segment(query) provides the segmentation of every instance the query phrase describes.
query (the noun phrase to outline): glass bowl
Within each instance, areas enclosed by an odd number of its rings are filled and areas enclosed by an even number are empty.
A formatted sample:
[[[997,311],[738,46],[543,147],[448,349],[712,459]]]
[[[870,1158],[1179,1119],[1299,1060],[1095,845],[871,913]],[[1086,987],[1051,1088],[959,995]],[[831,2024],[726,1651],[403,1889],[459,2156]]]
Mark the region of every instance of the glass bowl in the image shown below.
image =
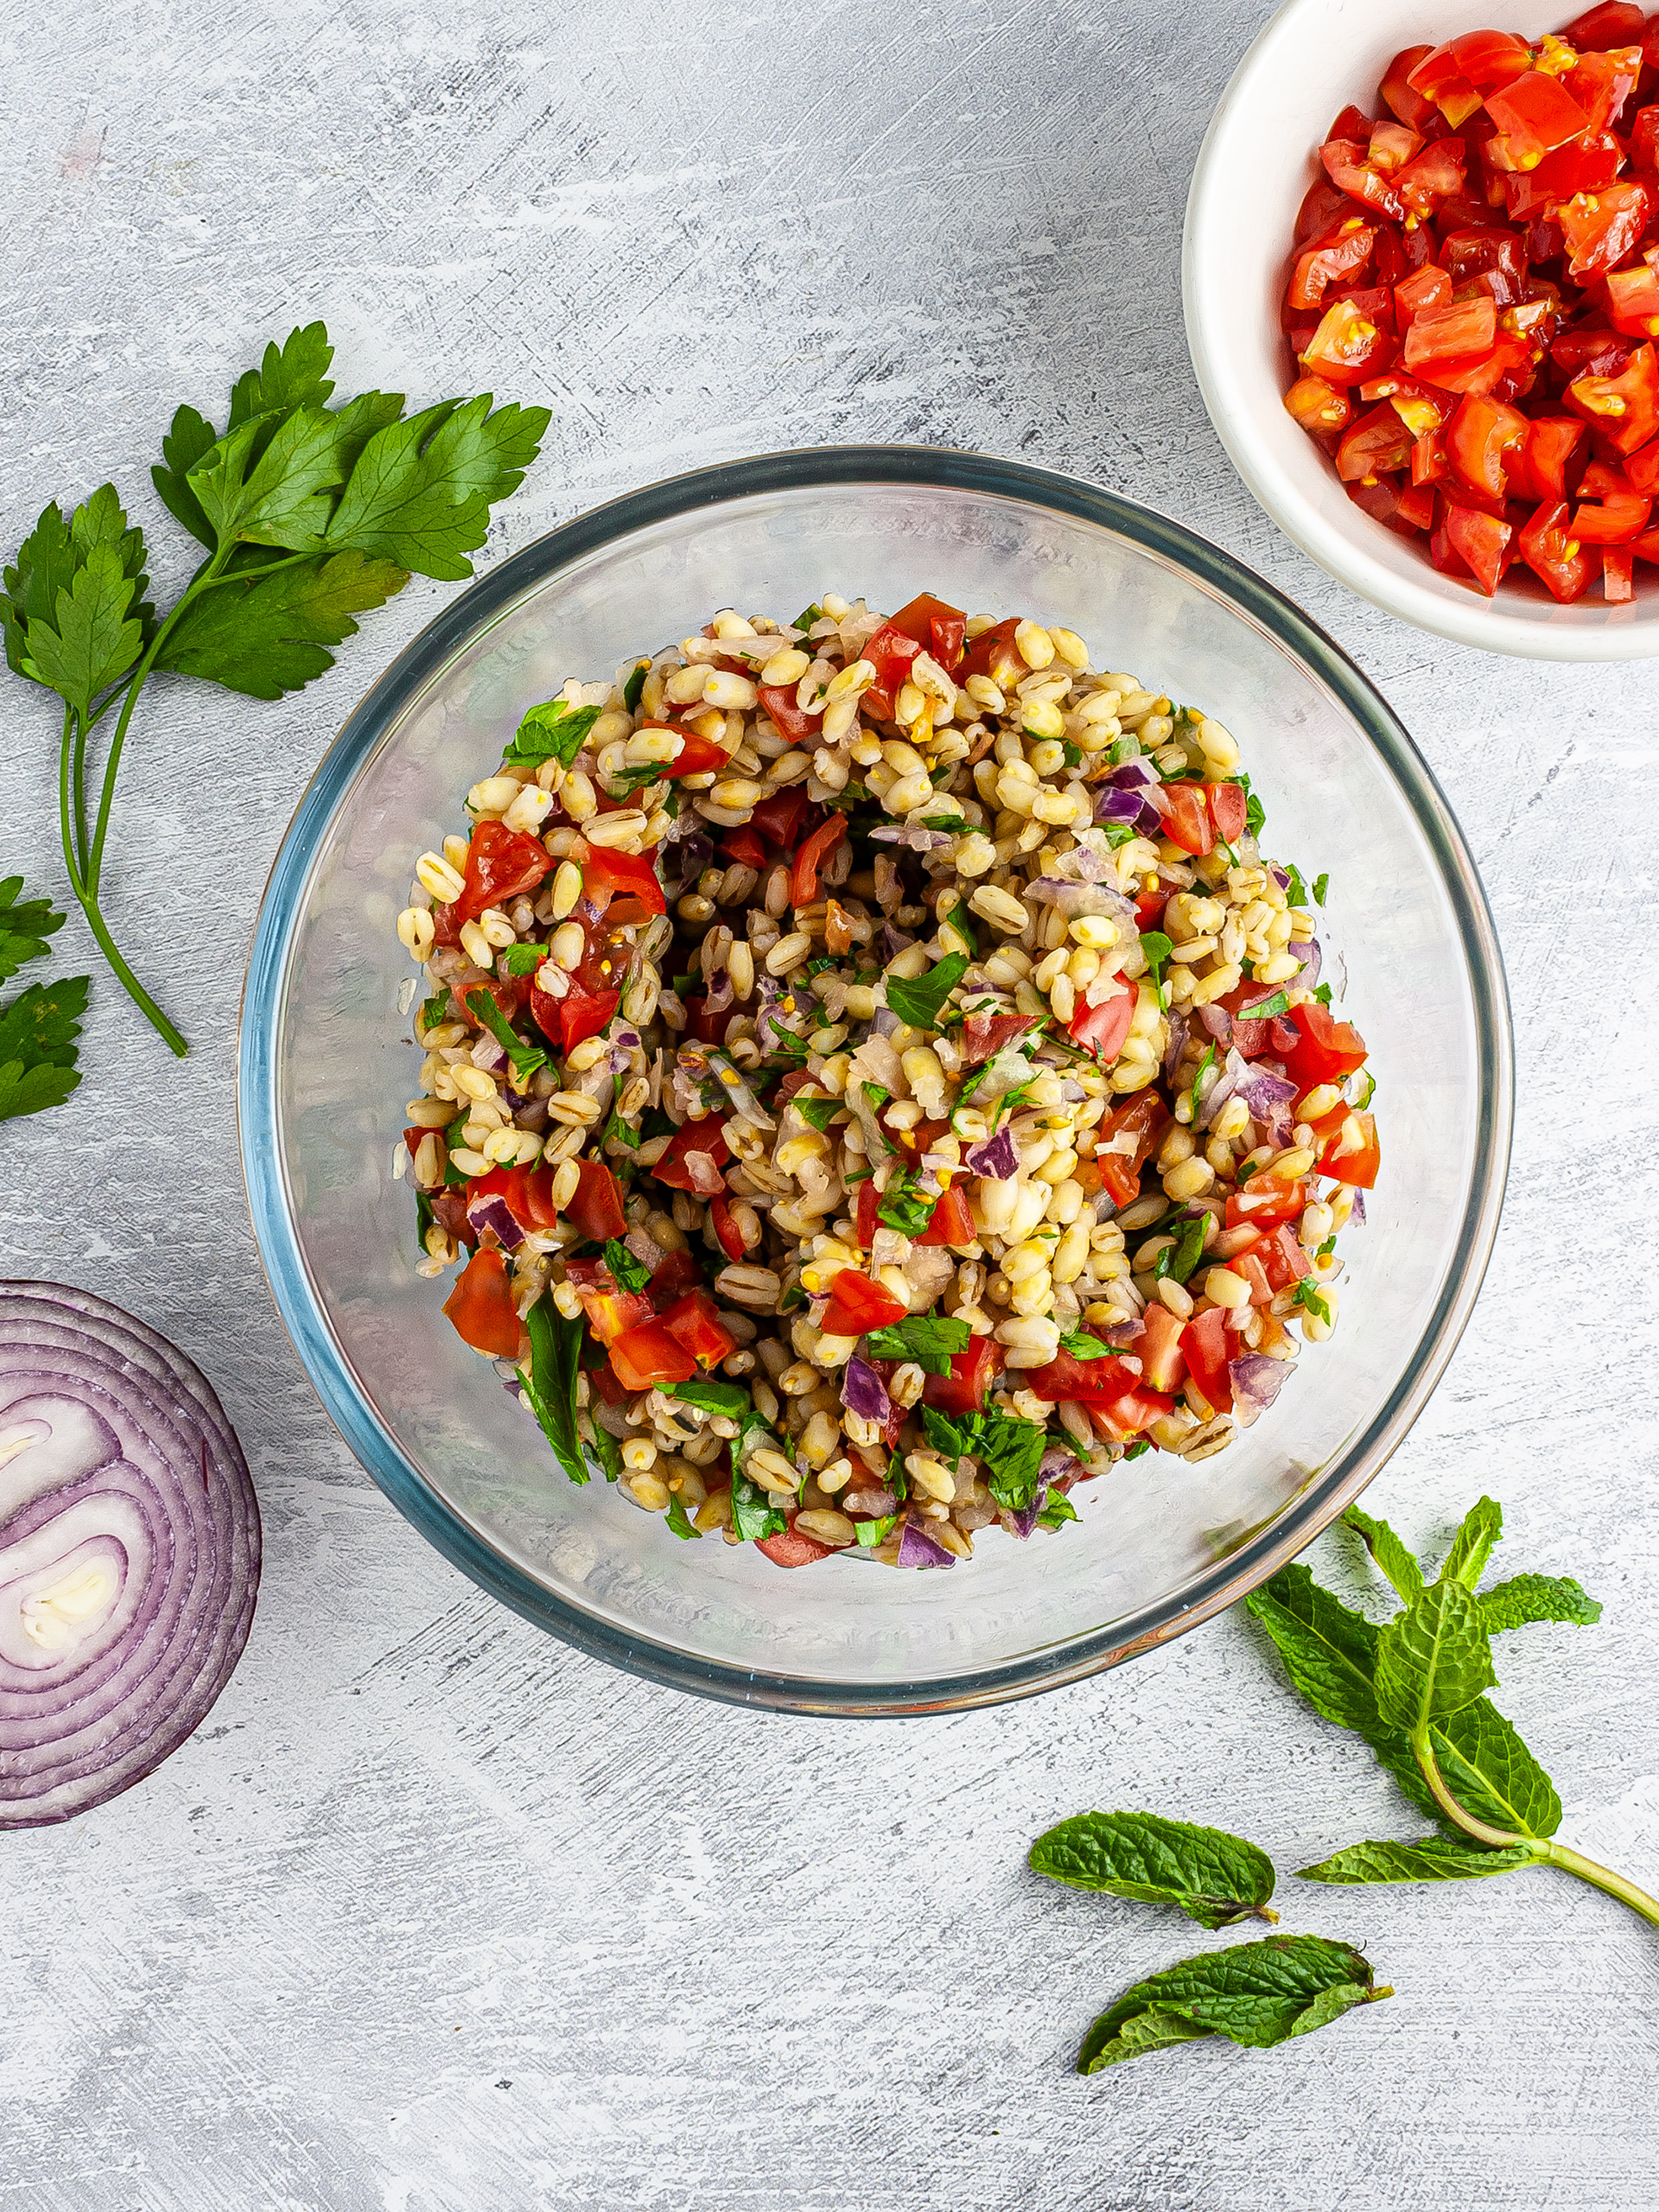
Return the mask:
[[[1477,1296],[1500,1210],[1511,1118],[1511,1047],[1501,958],[1478,874],[1451,811],[1403,729],[1357,669],[1283,596],[1189,531],[1109,493],[1016,463],[928,448],[856,448],[768,455],[681,477],[616,501],[549,535],[478,582],[407,648],[347,721],[300,804],[273,870],[251,951],[239,1046],[240,1137],[253,1221],[276,1303],[322,1402],[366,1469],[419,1530],[486,1590],[579,1648],[643,1675],[721,1698],[784,1709],[892,1714],[987,1704],[1079,1678],[1172,1637],[1236,1599],[1308,1544],[1378,1471],[1423,1408]],[[441,1315],[445,1284],[417,1279],[412,1195],[391,1173],[417,1065],[405,1003],[414,971],[394,932],[416,855],[461,823],[463,792],[493,766],[527,705],[696,629],[721,605],[786,616],[829,588],[890,608],[925,587],[970,610],[1030,613],[1081,632],[1097,659],[1217,715],[1236,733],[1268,815],[1268,849],[1329,879],[1326,972],[1371,1044],[1385,1169],[1365,1226],[1344,1238],[1351,1268],[1336,1335],[1307,1352],[1277,1405],[1224,1452],[1198,1465],[1149,1452],[1079,1491],[1080,1522],[1022,1544],[994,1529],[952,1570],[905,1573],[844,1560],[781,1571],[749,1547],[682,1541],[600,1479],[578,1489],[556,1470],[534,1424]]]

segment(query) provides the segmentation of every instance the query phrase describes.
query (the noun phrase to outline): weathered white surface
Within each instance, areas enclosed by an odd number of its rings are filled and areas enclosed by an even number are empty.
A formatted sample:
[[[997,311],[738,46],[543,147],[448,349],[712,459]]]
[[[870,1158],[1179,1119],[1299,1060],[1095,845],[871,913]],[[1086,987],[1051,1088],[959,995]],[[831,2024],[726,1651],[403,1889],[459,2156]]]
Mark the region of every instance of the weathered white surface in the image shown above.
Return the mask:
[[[1300,1710],[1244,1626],[1230,1618],[1101,1681],[1001,1711],[906,1724],[826,1724],[716,1709],[600,1670],[493,1607],[425,1548],[351,1462],[318,1409],[271,1309],[246,1224],[231,1080],[241,962],[265,871],[302,784],[351,702],[447,594],[417,582],[307,695],[272,707],[175,685],[146,703],[118,805],[115,926],[196,1046],[175,1067],[99,970],[82,1090],[64,1111],[2,1131],[3,1265],[105,1290],[175,1336],[214,1376],[250,1452],[266,1515],[265,1590],[245,1660],[205,1731],[147,1785],[72,1827],[5,1841],[0,1978],[0,2204],[312,2212],[953,2208],[1618,2212],[1651,2206],[1658,1940],[1611,1904],[1546,1875],[1431,1892],[1289,1890],[1287,1923],[1363,1939],[1398,1998],[1286,2051],[1192,2049],[1084,2084],[1067,2068],[1091,2013],[1132,1979],[1216,1940],[1149,1910],[1051,1890],[1021,1866],[1039,1827],[1085,1805],[1146,1804],[1241,1828],[1289,1869],[1349,1840],[1415,1825],[1364,1752]],[[1023,2],[819,10],[404,4],[63,9],[24,0],[3,28],[0,504],[8,549],[44,501],[115,475],[180,560],[142,469],[178,398],[211,406],[267,336],[322,312],[348,381],[548,400],[550,451],[505,516],[488,558],[633,483],[728,454],[856,437],[977,445],[1096,477],[1191,520],[1283,584],[1356,652],[1412,727],[1467,827],[1509,950],[1521,1094],[1510,1205],[1481,1307],[1436,1401],[1370,1501],[1426,1541],[1484,1487],[1510,1508],[1509,1566],[1577,1573],[1607,1606],[1597,1630],[1535,1630],[1504,1646],[1503,1700],[1556,1773],[1580,1837],[1659,1880],[1655,1345],[1654,687],[1643,671],[1578,674],[1459,653],[1370,613],[1301,561],[1245,499],[1198,409],[1179,334],[1176,250],[1185,178],[1210,101],[1265,9]],[[54,885],[50,718],[6,677],[2,860]]]

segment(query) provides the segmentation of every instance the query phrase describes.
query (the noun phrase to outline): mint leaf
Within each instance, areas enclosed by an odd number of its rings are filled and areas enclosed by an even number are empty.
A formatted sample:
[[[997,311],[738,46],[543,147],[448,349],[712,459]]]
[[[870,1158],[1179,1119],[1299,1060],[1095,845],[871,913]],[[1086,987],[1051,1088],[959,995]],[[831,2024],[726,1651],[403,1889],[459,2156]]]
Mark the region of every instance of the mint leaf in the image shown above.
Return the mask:
[[[866,1548],[874,1548],[887,1539],[897,1523],[899,1516],[896,1514],[860,1522],[856,1525],[857,1544]]]
[[[1371,1739],[1390,1735],[1415,1771],[1404,1734],[1385,1729],[1378,1711],[1374,1685],[1378,1629],[1315,1583],[1310,1571],[1300,1563],[1285,1567],[1245,1599],[1246,1607],[1273,1638],[1294,1687],[1326,1719]]]
[[[927,1373],[942,1377],[951,1373],[950,1357],[968,1351],[973,1334],[969,1323],[952,1318],[923,1315],[909,1317],[896,1324],[869,1333],[866,1340],[866,1351],[878,1357],[914,1361]]]
[[[467,400],[447,402],[379,429],[366,442],[327,531],[330,544],[354,548],[420,574],[448,581],[470,577],[474,571],[466,555],[484,544],[491,505],[515,490],[537,454],[550,418],[550,410],[508,404],[493,410],[489,394]]]
[[[156,666],[213,681],[247,696],[271,700],[302,687],[334,664],[329,650],[358,632],[354,615],[382,605],[408,582],[408,571],[353,551],[317,556],[264,573],[257,568],[213,587],[189,602],[164,641]]]
[[[748,1390],[734,1383],[696,1381],[657,1385],[669,1394],[706,1411],[724,1415],[741,1424],[760,1420]]]
[[[1292,1295],[1292,1303],[1329,1325],[1332,1317],[1328,1301],[1316,1287],[1312,1276],[1303,1278],[1297,1282]]]
[[[1465,1708],[1497,1681],[1488,1640],[1473,1594],[1459,1580],[1443,1580],[1421,1592],[1408,1607],[1381,1630],[1376,1649],[1376,1688],[1378,1709],[1384,1721],[1408,1732]]]
[[[608,1483],[617,1483],[623,1471],[620,1446],[615,1438],[595,1421],[590,1420],[588,1440]]]
[[[575,1400],[581,1354],[586,1325],[582,1316],[570,1320],[560,1313],[550,1292],[544,1292],[524,1317],[531,1347],[531,1361],[518,1369],[522,1389],[557,1461],[573,1484],[584,1484],[590,1479],[577,1432]]]
[[[1322,874],[1316,878],[1313,887],[1313,896],[1315,903],[1321,906],[1325,905],[1329,880],[1328,874]]]
[[[1274,1871],[1269,1858],[1252,1843],[1217,1828],[1176,1821],[1147,1812],[1086,1813],[1062,1822],[1038,1839],[1027,1854],[1033,1871],[1077,1888],[1103,1891],[1130,1899],[1171,1904],[1212,1930],[1250,1916],[1274,1918],[1267,1908],[1274,1889]]]
[[[1482,1620],[1488,1635],[1535,1623],[1551,1622],[1583,1626],[1593,1624],[1601,1618],[1602,1605],[1586,1595],[1575,1580],[1522,1573],[1477,1596]]]
[[[1475,1588],[1502,1534],[1502,1510],[1496,1501],[1484,1496],[1465,1516],[1439,1578],[1442,1583],[1459,1583],[1471,1592]]]
[[[1429,1739],[1443,1778],[1457,1802],[1488,1825],[1526,1836],[1545,1838],[1554,1834],[1563,1815],[1560,1799],[1548,1777],[1506,1718],[1484,1697],[1431,1728]],[[1433,1817],[1440,1812],[1425,1789],[1413,1800]]]
[[[920,1408],[925,1437],[931,1447],[956,1465],[973,1449],[979,1417],[976,1414],[965,1415],[960,1425],[924,1402]]]
[[[1408,1883],[1472,1878],[1499,1874],[1544,1862],[1546,1853],[1540,1846],[1528,1843],[1498,1850],[1437,1835],[1409,1842],[1366,1842],[1351,1847],[1315,1865],[1298,1871],[1298,1878],[1332,1885]]]
[[[1357,1505],[1350,1507],[1343,1518],[1362,1536],[1375,1562],[1401,1598],[1409,1604],[1423,1589],[1423,1575],[1418,1562],[1387,1523],[1372,1518]]]
[[[1079,2053],[1077,2070],[1088,2075],[1176,2042],[1217,2034],[1247,2048],[1268,2048],[1326,2024],[1349,2009],[1393,1995],[1392,1989],[1376,1986],[1373,1971],[1362,1953],[1349,1945],[1309,1936],[1277,1936],[1183,1961],[1131,1987],[1092,2026]]]
[[[1299,869],[1294,863],[1287,863],[1287,872],[1289,880],[1286,890],[1287,905],[1293,907],[1304,909],[1309,905],[1309,897]]]
[[[604,1258],[612,1277],[620,1289],[630,1292],[644,1291],[650,1281],[651,1272],[620,1239],[607,1239],[604,1245]]]
[[[66,917],[54,910],[49,897],[19,901],[18,894],[23,889],[24,879],[20,874],[0,881],[0,981],[10,979],[27,960],[45,956],[48,949],[45,939],[62,926]]]
[[[886,995],[888,1009],[905,1023],[919,1029],[936,1029],[946,999],[961,981],[970,963],[968,955],[959,953],[945,956],[921,976],[909,981],[889,975],[886,980]]]
[[[625,707],[631,715],[637,711],[651,664],[649,658],[642,658],[634,664],[623,687],[623,700]]]
[[[550,759],[556,759],[568,769],[572,766],[601,709],[596,707],[575,708],[562,697],[531,708],[523,718],[504,758],[505,764],[534,767]]]
[[[492,993],[481,985],[466,993],[466,1006],[483,1027],[487,1028],[505,1052],[516,1082],[521,1086],[548,1063],[547,1054],[520,1039],[512,1028]]]
[[[785,1532],[789,1525],[785,1511],[770,1504],[768,1493],[734,1467],[731,1488],[734,1530],[742,1541],[754,1541]]]

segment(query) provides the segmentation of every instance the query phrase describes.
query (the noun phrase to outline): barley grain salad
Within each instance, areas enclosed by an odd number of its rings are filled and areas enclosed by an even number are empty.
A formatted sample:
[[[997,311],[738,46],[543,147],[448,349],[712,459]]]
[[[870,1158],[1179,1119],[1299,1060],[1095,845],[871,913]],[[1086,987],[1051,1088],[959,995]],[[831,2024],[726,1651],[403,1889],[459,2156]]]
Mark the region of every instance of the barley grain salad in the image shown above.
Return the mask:
[[[829,593],[789,624],[724,610],[683,642],[530,709],[499,766],[467,794],[471,829],[421,856],[398,934],[429,981],[416,1020],[422,1077],[395,1161],[416,1189],[421,1274],[437,1278],[465,1259],[443,1312],[523,1402],[573,1482],[601,1471],[681,1539],[752,1542],[785,1567],[840,1554],[906,1567],[951,1567],[995,1524],[1021,1540],[1077,1520],[1077,1486],[1153,1448],[1196,1462],[1224,1449],[1276,1398],[1299,1351],[1338,1325],[1340,1230],[1363,1214],[1380,1161],[1363,1039],[1332,1010],[1314,925],[1325,887],[1260,854],[1261,811],[1229,731],[1122,672],[1096,671],[1078,634],[1023,618],[969,617],[925,593],[891,616]]]

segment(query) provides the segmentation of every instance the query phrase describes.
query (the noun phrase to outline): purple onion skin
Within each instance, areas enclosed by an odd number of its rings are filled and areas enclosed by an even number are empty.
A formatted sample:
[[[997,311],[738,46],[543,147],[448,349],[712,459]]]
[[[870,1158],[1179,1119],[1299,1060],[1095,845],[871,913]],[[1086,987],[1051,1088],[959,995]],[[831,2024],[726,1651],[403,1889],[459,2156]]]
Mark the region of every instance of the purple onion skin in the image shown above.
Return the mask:
[[[845,1370],[842,1401],[844,1408],[867,1420],[883,1425],[891,1418],[892,1409],[890,1396],[880,1376],[865,1360],[855,1355],[849,1362]]]
[[[901,1533],[897,1564],[901,1568],[928,1568],[955,1566],[955,1556],[922,1530],[915,1522],[906,1520]]]
[[[1229,1363],[1229,1373],[1236,1396],[1246,1399],[1257,1407],[1264,1409],[1273,1404],[1292,1369],[1289,1362],[1272,1359],[1265,1355],[1250,1353]]]
[[[1011,1131],[1005,1126],[994,1136],[970,1148],[965,1156],[964,1164],[969,1172],[981,1178],[1005,1181],[1016,1174],[1018,1161]]]
[[[0,1589],[27,1583],[17,1603],[17,1657],[0,1650],[0,1830],[55,1823],[106,1802],[149,1773],[198,1726],[228,1679],[245,1643],[257,1595],[261,1550],[257,1504],[238,1442],[209,1385],[181,1353],[132,1317],[92,1295],[48,1283],[0,1284],[0,1428],[44,1432],[8,1463],[10,1512],[0,1524]],[[123,1556],[112,1599],[82,1627],[35,1649],[23,1630],[23,1596],[43,1597],[58,1571],[49,1539],[67,1501],[82,1524],[60,1556]],[[33,1567],[8,1572],[7,1559],[28,1538],[41,1555]]]

